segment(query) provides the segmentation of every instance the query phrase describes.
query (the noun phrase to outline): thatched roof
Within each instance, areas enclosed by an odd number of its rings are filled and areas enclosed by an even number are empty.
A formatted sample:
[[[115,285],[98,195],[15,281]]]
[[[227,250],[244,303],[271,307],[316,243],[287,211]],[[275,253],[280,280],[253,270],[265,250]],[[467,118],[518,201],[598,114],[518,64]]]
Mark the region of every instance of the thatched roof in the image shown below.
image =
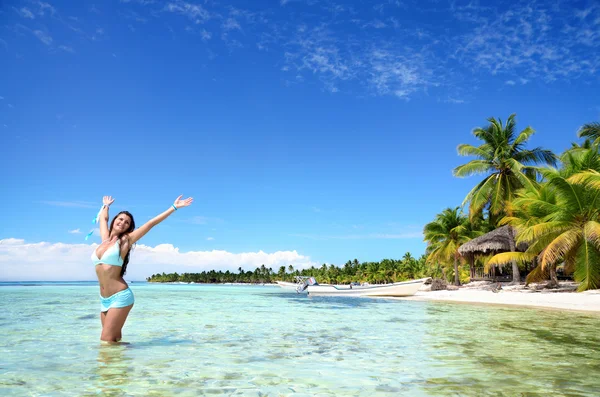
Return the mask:
[[[459,253],[464,256],[477,255],[484,255],[510,251],[510,246],[509,242],[510,240],[509,227],[511,226],[506,225],[492,231],[482,236],[476,238],[462,245],[458,250]],[[521,251],[526,249],[527,247],[520,243],[517,249]],[[516,233],[513,228],[513,238]]]

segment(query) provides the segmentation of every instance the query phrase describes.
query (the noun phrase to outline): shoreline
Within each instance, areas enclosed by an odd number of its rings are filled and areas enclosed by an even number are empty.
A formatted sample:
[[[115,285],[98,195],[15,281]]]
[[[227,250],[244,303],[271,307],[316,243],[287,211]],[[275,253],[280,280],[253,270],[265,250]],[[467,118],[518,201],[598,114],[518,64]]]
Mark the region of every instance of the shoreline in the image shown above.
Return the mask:
[[[575,292],[576,284],[572,282],[560,282],[558,289],[543,289],[543,284],[532,284],[527,288],[522,285],[500,284],[502,288],[495,293],[492,289],[492,285],[497,287],[498,283],[485,282],[472,282],[464,285],[455,290],[447,290],[431,291],[428,285],[424,286],[413,296],[392,298],[399,300],[421,301],[442,302],[502,306],[575,311],[581,313],[600,314],[600,290],[593,290],[582,292]]]

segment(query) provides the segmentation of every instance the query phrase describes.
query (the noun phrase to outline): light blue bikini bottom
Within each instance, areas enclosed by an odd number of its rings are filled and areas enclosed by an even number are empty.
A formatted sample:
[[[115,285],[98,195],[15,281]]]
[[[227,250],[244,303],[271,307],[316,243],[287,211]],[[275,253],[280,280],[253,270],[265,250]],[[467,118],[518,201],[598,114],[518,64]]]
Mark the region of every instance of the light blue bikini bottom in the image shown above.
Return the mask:
[[[111,308],[121,308],[129,306],[134,303],[134,295],[131,289],[129,288],[118,292],[106,298],[100,296],[101,308],[101,312],[107,312]]]

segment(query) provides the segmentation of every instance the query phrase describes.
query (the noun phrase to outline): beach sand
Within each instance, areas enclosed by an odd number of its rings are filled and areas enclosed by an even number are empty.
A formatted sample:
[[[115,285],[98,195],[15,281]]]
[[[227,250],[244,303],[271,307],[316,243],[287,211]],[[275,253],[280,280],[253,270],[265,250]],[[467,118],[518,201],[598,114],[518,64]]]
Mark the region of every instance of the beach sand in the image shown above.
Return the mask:
[[[473,282],[464,285],[455,290],[430,291],[430,285],[425,285],[414,295],[410,297],[394,298],[405,300],[452,302],[478,304],[511,305],[518,306],[568,310],[600,313],[600,290],[592,290],[578,293],[574,291],[577,285],[572,282],[561,282],[557,289],[543,289],[544,284],[530,284],[526,289],[523,284],[519,285],[500,284],[502,288],[496,292],[491,290],[499,284],[488,282]]]

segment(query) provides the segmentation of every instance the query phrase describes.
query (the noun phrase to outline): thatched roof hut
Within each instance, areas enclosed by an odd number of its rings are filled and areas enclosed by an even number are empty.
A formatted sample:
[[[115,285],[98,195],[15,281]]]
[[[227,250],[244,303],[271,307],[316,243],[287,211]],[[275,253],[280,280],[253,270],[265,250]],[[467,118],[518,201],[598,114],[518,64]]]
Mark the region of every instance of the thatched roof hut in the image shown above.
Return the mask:
[[[476,256],[489,255],[511,251],[510,239],[514,239],[516,232],[511,226],[507,225],[496,229],[482,236],[476,238],[462,245],[458,250],[459,254],[469,260],[471,275],[471,279],[475,279],[474,261]],[[524,251],[528,248],[526,244],[521,243],[521,244],[516,245],[517,251]],[[495,275],[495,271],[492,267],[492,274]]]
[[[510,231],[510,226],[506,225],[496,229],[482,236],[476,238],[466,243],[459,247],[458,252],[464,257],[493,254],[510,251],[510,239],[516,235],[516,231],[512,228],[512,237]],[[527,247],[523,244],[519,244],[517,248],[518,251],[524,251]]]

